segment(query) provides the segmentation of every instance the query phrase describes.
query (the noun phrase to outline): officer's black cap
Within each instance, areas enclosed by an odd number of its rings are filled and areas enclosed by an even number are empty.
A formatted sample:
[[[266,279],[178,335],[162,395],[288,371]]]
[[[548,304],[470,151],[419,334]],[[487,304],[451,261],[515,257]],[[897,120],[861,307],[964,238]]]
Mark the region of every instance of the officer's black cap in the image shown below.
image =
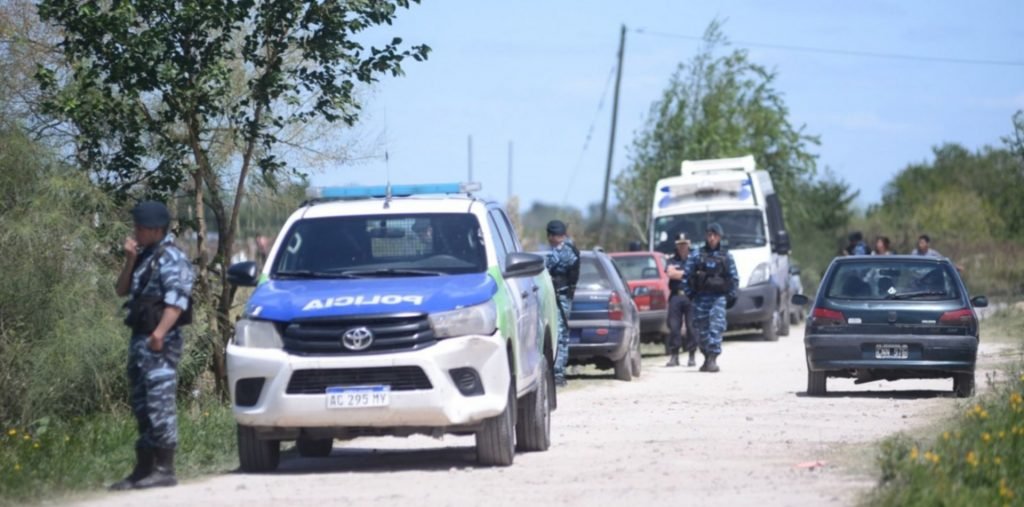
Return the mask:
[[[567,227],[565,223],[559,220],[551,220],[547,225],[546,229],[548,235],[557,235],[555,236],[565,235],[567,231]]]
[[[720,236],[724,235],[722,226],[717,223],[709,223],[706,228],[706,232],[713,232]]]
[[[144,201],[137,204],[132,210],[132,215],[134,223],[139,226],[150,228],[164,228],[169,226],[170,222],[170,214],[168,208],[163,203],[156,201]]]

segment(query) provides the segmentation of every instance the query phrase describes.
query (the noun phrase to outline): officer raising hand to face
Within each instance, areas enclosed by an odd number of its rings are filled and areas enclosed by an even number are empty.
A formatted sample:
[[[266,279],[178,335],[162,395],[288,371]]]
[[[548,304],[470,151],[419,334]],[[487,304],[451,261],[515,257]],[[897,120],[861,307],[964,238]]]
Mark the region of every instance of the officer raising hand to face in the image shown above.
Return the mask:
[[[668,346],[670,358],[666,366],[671,367],[679,366],[679,352],[682,347],[689,355],[688,366],[696,366],[695,355],[697,345],[696,332],[693,326],[693,306],[685,292],[686,280],[685,266],[690,255],[691,241],[683,234],[675,241],[676,253],[667,261],[666,272],[669,278],[669,288],[670,295],[667,319],[669,331]],[[685,336],[683,332],[683,324],[685,320]]]

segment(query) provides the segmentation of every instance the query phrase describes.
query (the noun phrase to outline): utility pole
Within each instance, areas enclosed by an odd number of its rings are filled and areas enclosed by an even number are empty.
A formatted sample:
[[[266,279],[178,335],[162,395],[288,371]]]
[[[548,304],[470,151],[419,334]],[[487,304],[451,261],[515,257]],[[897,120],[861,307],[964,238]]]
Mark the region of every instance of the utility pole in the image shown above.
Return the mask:
[[[612,114],[610,139],[609,144],[604,187],[599,226],[599,238],[598,242],[600,246],[605,247],[606,233],[605,229],[608,203],[610,180],[612,169],[616,130],[618,106],[623,63],[624,49],[626,30],[626,26],[622,24],[620,34],[620,43],[618,53],[618,60],[614,92]]]
[[[473,162],[472,141],[472,137],[470,134],[468,137],[467,149],[468,163],[468,177],[467,182],[473,182]]]
[[[513,194],[513,142],[509,140],[508,147],[508,164],[507,187],[507,201],[510,200]]]

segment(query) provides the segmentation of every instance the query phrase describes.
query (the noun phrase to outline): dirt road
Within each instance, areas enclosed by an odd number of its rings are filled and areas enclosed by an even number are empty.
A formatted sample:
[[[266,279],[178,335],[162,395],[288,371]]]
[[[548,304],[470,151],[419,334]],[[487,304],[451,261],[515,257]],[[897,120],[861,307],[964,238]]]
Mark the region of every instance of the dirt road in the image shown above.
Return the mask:
[[[472,438],[367,439],[337,444],[330,459],[307,459],[292,455],[282,458],[281,471],[270,475],[228,474],[190,482],[172,489],[95,496],[79,502],[78,506],[304,505],[445,506],[517,506],[564,505],[613,506],[666,505],[688,502],[703,505],[849,505],[875,481],[869,463],[872,442],[891,433],[925,428],[965,403],[950,396],[951,380],[884,382],[856,386],[849,380],[829,380],[830,397],[805,398],[805,371],[801,329],[794,327],[793,334],[773,344],[754,338],[727,340],[720,362],[723,369],[720,374],[701,374],[694,368],[663,368],[664,357],[646,358],[643,378],[628,384],[594,377],[579,380],[560,397],[560,409],[553,415],[553,447],[546,453],[518,455],[514,466],[504,469],[474,468]],[[984,372],[995,365],[998,346],[983,346],[979,366],[979,388],[984,389]],[[807,467],[818,460],[825,466]]]

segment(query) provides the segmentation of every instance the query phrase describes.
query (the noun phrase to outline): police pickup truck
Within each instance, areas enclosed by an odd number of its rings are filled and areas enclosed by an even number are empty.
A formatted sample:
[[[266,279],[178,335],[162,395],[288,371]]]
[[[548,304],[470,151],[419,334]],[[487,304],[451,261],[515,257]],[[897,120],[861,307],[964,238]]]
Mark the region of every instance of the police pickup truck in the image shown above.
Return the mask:
[[[286,221],[261,270],[251,261],[230,266],[227,278],[235,285],[256,287],[237,323],[234,339],[227,347],[227,364],[234,415],[238,424],[238,452],[242,471],[271,471],[278,467],[281,441],[293,441],[302,456],[329,456],[334,440],[383,435],[475,435],[478,463],[502,467],[512,464],[516,451],[546,451],[550,443],[550,412],[556,405],[552,369],[557,328],[557,309],[552,285],[541,256],[525,253],[503,208],[472,196],[478,183],[404,186],[322,188]]]

